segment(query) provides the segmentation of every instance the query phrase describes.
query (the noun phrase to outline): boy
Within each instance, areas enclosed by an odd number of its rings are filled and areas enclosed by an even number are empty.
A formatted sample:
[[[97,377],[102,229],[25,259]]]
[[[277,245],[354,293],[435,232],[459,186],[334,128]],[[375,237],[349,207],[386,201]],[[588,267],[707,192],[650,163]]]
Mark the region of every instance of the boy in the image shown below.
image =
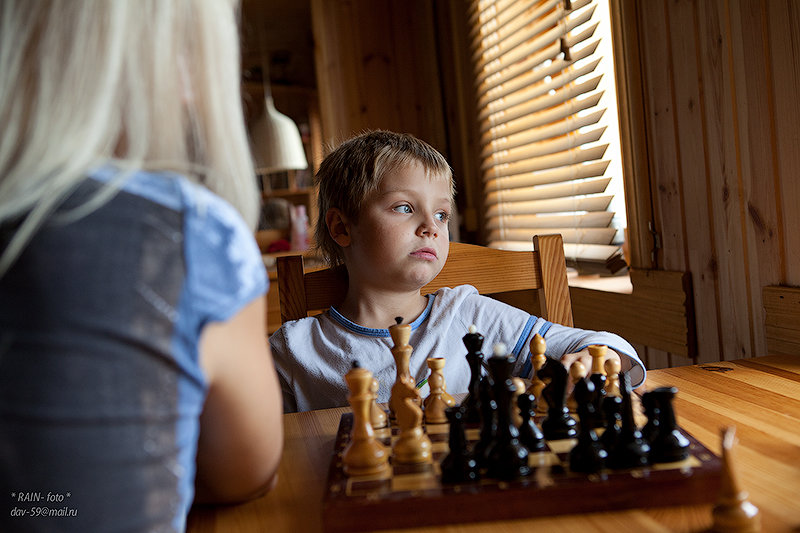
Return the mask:
[[[567,366],[580,357],[589,368],[588,344],[608,344],[610,357],[620,357],[623,370],[631,370],[631,382],[639,386],[645,379],[645,370],[634,349],[627,342],[611,333],[587,331],[556,325],[480,294],[471,286],[445,288],[424,297],[419,291],[443,269],[449,249],[448,221],[452,211],[454,191],[451,169],[441,154],[413,136],[377,130],[347,140],[324,159],[316,176],[319,187],[319,217],[316,228],[316,246],[330,265],[345,265],[349,287],[342,303],[320,315],[286,323],[270,339],[283,391],[285,412],[292,412],[346,405],[348,392],[343,377],[355,358],[374,373],[380,384],[378,401],[387,402],[396,372],[390,349],[392,344],[387,327],[395,322],[395,317],[403,317],[412,327],[410,372],[419,384],[427,375],[426,358],[439,355],[448,358],[444,371],[449,393],[466,392],[470,376],[461,339],[472,323],[484,336],[487,355],[495,343],[504,342],[516,358],[515,375],[530,378],[529,341],[538,332],[547,340],[547,357],[559,359]]]

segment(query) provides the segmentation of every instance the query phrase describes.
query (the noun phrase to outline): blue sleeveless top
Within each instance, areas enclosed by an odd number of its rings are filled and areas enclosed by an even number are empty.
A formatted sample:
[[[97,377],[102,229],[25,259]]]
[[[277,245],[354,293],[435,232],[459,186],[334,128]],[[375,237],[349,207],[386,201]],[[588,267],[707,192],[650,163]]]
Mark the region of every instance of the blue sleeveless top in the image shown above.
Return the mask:
[[[0,498],[0,531],[182,531],[192,498],[199,419],[208,386],[198,362],[198,342],[205,323],[228,320],[250,301],[266,292],[267,280],[261,257],[250,230],[232,207],[207,190],[179,176],[138,172],[128,178],[121,191],[105,205],[77,221],[65,222],[56,215],[36,235],[8,273],[0,279]],[[83,182],[59,210],[62,214],[81,204],[114,176],[115,170],[105,166]],[[0,248],[5,247],[9,233],[0,232]]]

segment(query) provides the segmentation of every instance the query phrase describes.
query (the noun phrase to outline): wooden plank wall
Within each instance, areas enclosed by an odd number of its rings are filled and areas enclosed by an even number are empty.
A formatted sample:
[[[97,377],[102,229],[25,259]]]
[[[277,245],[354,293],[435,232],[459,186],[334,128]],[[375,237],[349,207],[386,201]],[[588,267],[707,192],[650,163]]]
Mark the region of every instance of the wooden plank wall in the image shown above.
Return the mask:
[[[426,0],[353,0],[341,1],[311,0],[312,23],[315,42],[315,61],[325,144],[333,146],[355,134],[368,129],[386,129],[414,134],[444,153],[447,153],[447,136],[443,110],[439,63],[437,53],[433,5]]]
[[[695,304],[699,363],[766,354],[767,346],[762,288],[769,285],[800,285],[800,104],[800,4],[793,0],[650,0],[637,3],[649,168],[656,228],[663,243],[658,262],[658,268],[688,271],[692,277]],[[650,368],[687,364],[684,357],[647,348],[644,355]]]

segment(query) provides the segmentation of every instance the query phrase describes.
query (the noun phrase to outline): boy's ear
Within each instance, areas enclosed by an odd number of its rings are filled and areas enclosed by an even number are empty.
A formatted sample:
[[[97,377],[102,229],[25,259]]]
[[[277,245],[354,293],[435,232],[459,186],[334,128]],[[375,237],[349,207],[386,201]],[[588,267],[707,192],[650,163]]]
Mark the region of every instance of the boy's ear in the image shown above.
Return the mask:
[[[343,247],[349,246],[351,241],[351,237],[349,229],[350,225],[345,215],[337,208],[330,208],[326,214],[326,223],[330,235],[336,243]]]

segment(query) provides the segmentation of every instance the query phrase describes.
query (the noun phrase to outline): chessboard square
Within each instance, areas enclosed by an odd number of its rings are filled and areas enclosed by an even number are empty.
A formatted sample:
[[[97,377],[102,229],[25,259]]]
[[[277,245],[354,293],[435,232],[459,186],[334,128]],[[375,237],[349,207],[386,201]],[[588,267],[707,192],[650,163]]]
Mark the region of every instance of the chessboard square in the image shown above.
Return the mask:
[[[370,495],[374,497],[382,495],[390,494],[392,485],[391,478],[380,479],[363,476],[364,477],[351,478],[346,481],[345,493],[349,496],[359,496]]]
[[[398,476],[412,475],[419,474],[428,475],[433,472],[433,464],[430,462],[424,462],[426,463],[404,464],[400,463],[394,464],[392,470],[395,477]]]
[[[550,450],[554,453],[559,454],[564,454],[569,452],[577,443],[577,439],[562,439],[560,440],[556,440],[548,441],[548,445]]]
[[[398,492],[400,491],[411,492],[434,489],[438,487],[439,483],[433,469],[423,473],[396,475],[391,479],[391,486],[392,492]]]
[[[432,454],[442,454],[446,455],[449,451],[449,446],[447,441],[432,441]]]
[[[449,441],[449,435],[444,433],[437,433],[433,434],[428,434],[429,439],[434,445],[439,444],[443,444],[447,445]]]
[[[542,467],[548,467],[560,463],[560,460],[557,455],[552,452],[544,451],[542,452],[530,453],[528,457],[528,464],[531,468]]]
[[[449,434],[449,424],[445,423],[441,424],[432,424],[430,423],[425,425],[425,431],[428,435],[432,437],[435,435],[445,435],[445,436]]]
[[[386,468],[381,471],[371,474],[365,474],[351,475],[347,477],[349,483],[367,483],[385,480],[389,479],[392,475],[391,468]]]

